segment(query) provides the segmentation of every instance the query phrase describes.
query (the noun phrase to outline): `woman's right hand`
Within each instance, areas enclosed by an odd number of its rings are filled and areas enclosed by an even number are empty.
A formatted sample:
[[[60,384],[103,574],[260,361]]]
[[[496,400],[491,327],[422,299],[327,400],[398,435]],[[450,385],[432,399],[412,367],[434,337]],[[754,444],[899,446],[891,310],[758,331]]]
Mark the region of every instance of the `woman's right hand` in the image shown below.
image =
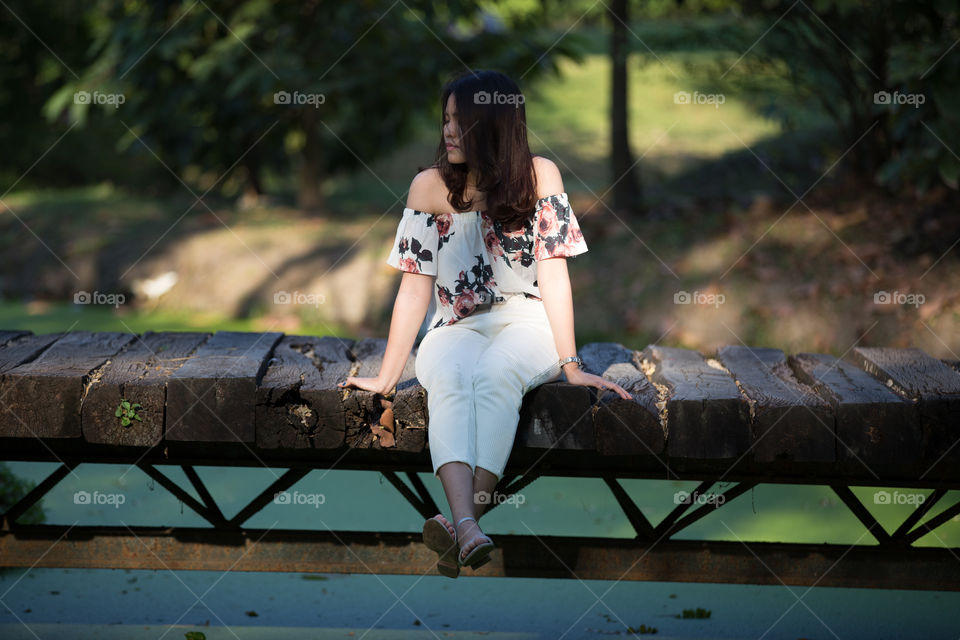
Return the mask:
[[[354,387],[364,390],[385,395],[389,393],[395,385],[391,385],[377,377],[360,377],[348,376],[345,381],[338,383],[338,388],[343,389]]]

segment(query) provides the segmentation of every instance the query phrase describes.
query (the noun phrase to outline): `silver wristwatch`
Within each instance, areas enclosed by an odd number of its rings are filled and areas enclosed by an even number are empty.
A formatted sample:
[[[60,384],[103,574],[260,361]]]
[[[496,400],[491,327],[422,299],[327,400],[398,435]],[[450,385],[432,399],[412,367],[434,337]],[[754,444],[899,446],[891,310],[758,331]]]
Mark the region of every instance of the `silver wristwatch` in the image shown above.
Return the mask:
[[[582,359],[578,356],[570,356],[559,360],[559,367],[562,368],[566,363],[571,362],[577,362],[579,368],[583,369],[584,365]]]

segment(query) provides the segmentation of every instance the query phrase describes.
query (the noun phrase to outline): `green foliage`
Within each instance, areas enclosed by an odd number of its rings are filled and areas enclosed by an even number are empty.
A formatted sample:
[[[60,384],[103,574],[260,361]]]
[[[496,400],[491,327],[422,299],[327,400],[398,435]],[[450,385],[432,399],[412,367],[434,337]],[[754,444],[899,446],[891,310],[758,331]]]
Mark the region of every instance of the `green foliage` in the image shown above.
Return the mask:
[[[427,108],[439,123],[439,89],[446,77],[464,68],[496,68],[529,82],[555,67],[555,58],[579,55],[573,37],[558,40],[527,11],[510,12],[506,24],[479,13],[477,2],[458,0],[439,2],[417,0],[398,5],[384,1],[337,3],[275,3],[264,0],[193,2],[185,0],[161,3],[134,2],[96,5],[91,59],[76,78],[67,78],[44,105],[49,120],[67,119],[85,126],[98,119],[112,119],[119,149],[164,165],[196,189],[219,189],[224,195],[262,191],[261,174],[266,167],[282,172],[301,170],[302,183],[312,188],[332,173],[360,169],[410,139]],[[117,108],[90,100],[78,104],[73,97],[78,91],[123,96]]]
[[[3,153],[0,157],[0,180],[5,186],[0,193],[15,184],[21,187],[42,185],[67,186],[107,179],[137,168],[101,151],[109,149],[112,132],[104,123],[93,123],[84,130],[70,129],[70,123],[63,119],[49,121],[42,116],[43,105],[65,83],[72,81],[82,71],[91,37],[91,3],[80,0],[9,0],[0,10],[0,114],[0,138],[3,142]],[[78,158],[88,158],[92,155],[99,155],[96,162],[78,162]]]
[[[115,412],[115,416],[120,419],[121,425],[125,427],[129,426],[133,420],[142,421],[142,420],[136,410],[143,407],[138,403],[131,403],[125,399],[122,399]]]
[[[681,616],[677,616],[683,619],[706,619],[711,617],[711,610],[708,610],[698,607],[695,609],[684,609]]]
[[[753,43],[749,58],[782,62],[799,94],[817,101],[838,127],[854,170],[895,191],[910,186],[921,193],[938,181],[956,190],[958,185],[960,138],[957,113],[960,106],[960,92],[955,81],[960,68],[960,58],[947,54],[960,37],[960,15],[956,3],[939,0],[880,0],[868,3],[845,0],[822,0],[807,4],[776,0],[755,0],[742,2],[745,15],[762,19],[771,25],[769,32],[757,41],[742,39],[737,46],[744,51]]]

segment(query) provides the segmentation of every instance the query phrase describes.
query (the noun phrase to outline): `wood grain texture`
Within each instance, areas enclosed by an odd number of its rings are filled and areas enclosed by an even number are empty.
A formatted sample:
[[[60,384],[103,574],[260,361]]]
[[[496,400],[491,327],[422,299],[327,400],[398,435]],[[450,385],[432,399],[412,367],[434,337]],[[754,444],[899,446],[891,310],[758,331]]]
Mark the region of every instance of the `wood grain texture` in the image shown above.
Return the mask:
[[[919,457],[921,443],[919,419],[914,407],[861,369],[827,354],[802,353],[790,356],[789,363],[798,379],[813,389],[833,406],[836,418],[838,460],[859,461],[866,465],[895,465]]]
[[[731,372],[750,406],[751,426],[753,437],[751,452],[754,461],[769,462],[780,460],[803,462],[834,462],[836,458],[836,444],[835,423],[832,407],[795,378],[782,351],[770,348],[737,346],[724,346],[718,350],[717,359]]]
[[[204,343],[187,362],[170,376],[167,393],[167,415],[165,439],[182,441],[255,443],[255,408],[257,387],[274,347],[284,334],[278,333],[251,333],[219,331]]]
[[[35,335],[28,334],[8,341],[0,347],[0,376],[22,364],[32,361],[59,339],[66,334],[57,334]]]
[[[258,446],[266,448],[294,448],[323,449],[337,448],[344,443],[345,427],[345,411],[341,399],[343,392],[335,387],[337,382],[347,376],[353,363],[349,353],[354,344],[353,340],[333,337],[285,336],[278,344],[264,376],[257,390],[256,415],[256,441]]]
[[[32,334],[28,331],[18,330],[0,330],[0,346],[4,345],[4,344],[17,338]]]
[[[122,348],[137,336],[131,334],[112,332],[91,333],[85,330],[62,335],[34,358],[6,371],[0,379],[0,396],[5,400],[0,406],[0,433],[7,437],[76,438],[81,437],[80,402],[91,376]],[[34,342],[30,348],[38,346]]]
[[[352,448],[380,448],[385,446],[408,452],[419,452],[425,448],[427,440],[426,428],[427,418],[425,393],[415,377],[415,354],[411,352],[406,361],[393,400],[388,400],[379,394],[352,388],[345,392],[343,401],[345,411],[346,445]],[[387,340],[382,338],[366,338],[356,343],[350,352],[354,361],[349,375],[360,377],[377,377],[383,361]],[[379,425],[387,408],[394,414],[393,421],[394,434],[393,441],[386,445],[382,443],[371,427]]]
[[[916,348],[901,349],[857,347],[852,351],[851,360],[886,386],[907,400],[918,405],[922,434],[921,457],[929,472],[937,472],[937,468],[960,464],[960,378],[960,374],[939,360]]]
[[[159,445],[163,438],[166,405],[167,385],[171,375],[180,368],[201,344],[209,338],[210,334],[185,332],[161,333],[148,332],[130,343],[105,366],[90,386],[81,406],[81,424],[84,437],[87,441],[112,445],[146,447]],[[122,400],[141,405],[136,414],[142,418],[124,426],[116,415],[116,411]]]
[[[583,359],[585,370],[615,382],[631,394],[633,400],[625,400],[613,391],[604,390],[593,412],[597,451],[604,455],[633,455],[659,457],[666,455],[666,438],[665,427],[660,420],[658,406],[658,393],[640,369],[635,352],[617,343],[592,343],[584,346],[578,355]]]
[[[709,365],[697,351],[649,345],[640,356],[653,365],[652,382],[665,386],[668,392],[666,404],[667,428],[667,448],[670,458],[711,459],[735,459],[748,450],[751,440],[749,408],[729,372]]]
[[[952,365],[915,349],[857,348],[846,362],[825,354],[800,353],[787,358],[780,350],[737,346],[722,347],[714,364],[695,351],[650,345],[640,353],[617,343],[590,343],[580,350],[587,371],[614,381],[632,393],[632,399],[559,380],[540,385],[523,396],[512,460],[525,469],[541,461],[580,473],[603,468],[649,472],[665,465],[678,472],[726,472],[735,456],[737,473],[805,478],[820,477],[948,481],[959,477],[960,375]],[[345,457],[368,466],[426,463],[428,429],[427,393],[415,376],[416,352],[411,353],[393,396],[336,387],[347,376],[373,377],[378,374],[387,340],[224,332],[127,334],[78,332],[37,336],[24,331],[0,331],[0,450],[75,455],[123,455],[124,448],[161,448],[172,456],[283,461],[339,461]],[[140,404],[141,420],[123,428],[114,413],[122,398]]]

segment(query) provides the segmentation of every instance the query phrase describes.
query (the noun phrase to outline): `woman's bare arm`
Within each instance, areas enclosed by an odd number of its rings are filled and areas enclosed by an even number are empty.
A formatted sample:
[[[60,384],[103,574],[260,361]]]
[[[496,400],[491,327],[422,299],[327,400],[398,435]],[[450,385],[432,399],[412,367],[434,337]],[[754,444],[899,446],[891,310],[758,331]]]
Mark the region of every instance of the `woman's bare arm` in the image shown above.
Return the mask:
[[[553,333],[558,354],[562,358],[577,355],[574,326],[574,313],[571,288],[567,268],[566,258],[558,257],[541,260],[537,263],[537,280],[540,293]],[[564,366],[565,371],[576,366],[575,362]]]
[[[403,272],[400,287],[395,300],[385,353],[378,376],[374,377],[349,377],[338,385],[342,387],[351,386],[370,391],[385,394],[392,390],[399,381],[410,354],[429,305],[435,276],[407,272]]]
[[[394,306],[388,337],[388,341],[378,378],[385,383],[388,390],[394,388],[399,381],[430,303],[435,276],[405,272],[402,277],[400,288]]]
[[[577,355],[576,348],[572,296],[565,256],[538,260],[538,286],[553,334],[557,351],[561,358]],[[631,395],[616,383],[599,376],[582,371],[575,362],[569,362],[562,366],[568,383],[613,390],[625,399],[631,399]]]
[[[394,305],[384,357],[377,377],[348,377],[339,387],[353,386],[370,391],[386,393],[393,389],[399,381],[433,295],[433,286],[436,276],[404,271]],[[426,170],[419,173],[411,182],[406,207],[422,211],[434,211],[441,182],[436,170]]]
[[[553,334],[557,351],[561,359],[577,355],[574,324],[574,310],[566,257],[554,257],[537,261],[537,279],[538,287]],[[538,198],[564,192],[563,184],[559,171],[553,162],[544,158],[537,158],[534,163],[537,172]],[[629,393],[613,382],[581,370],[575,362],[570,362],[562,366],[568,383],[613,390],[625,399],[631,399]]]

